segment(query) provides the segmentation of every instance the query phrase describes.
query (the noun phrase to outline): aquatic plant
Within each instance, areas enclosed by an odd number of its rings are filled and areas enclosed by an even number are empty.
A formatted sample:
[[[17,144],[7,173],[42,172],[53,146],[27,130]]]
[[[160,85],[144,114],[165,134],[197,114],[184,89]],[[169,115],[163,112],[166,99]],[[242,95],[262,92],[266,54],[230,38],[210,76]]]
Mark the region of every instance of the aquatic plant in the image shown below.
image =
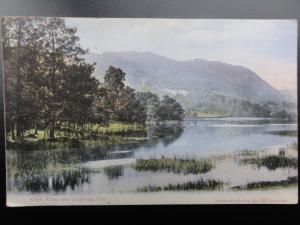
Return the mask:
[[[104,173],[106,174],[109,179],[116,179],[124,174],[124,167],[122,166],[109,166],[104,168]]]
[[[218,180],[210,179],[205,180],[203,179],[199,179],[201,180],[194,181],[190,181],[185,183],[171,184],[164,186],[158,186],[152,185],[141,187],[140,187],[136,190],[139,192],[149,192],[168,191],[183,191],[202,190],[222,190],[223,188],[224,183],[222,181]]]
[[[237,190],[249,190],[263,188],[270,188],[279,186],[283,186],[285,187],[289,185],[296,184],[298,183],[298,177],[296,176],[292,177],[288,177],[286,180],[274,181],[264,181],[247,183],[246,185],[236,186],[235,186],[230,189]]]
[[[205,173],[211,170],[214,166],[211,160],[183,158],[167,158],[163,157],[158,159],[157,158],[149,159],[138,159],[135,165],[135,169],[139,171],[166,171],[170,172],[188,174],[192,174]]]
[[[294,157],[287,157],[281,152],[277,155],[269,155],[261,157],[251,158],[245,158],[240,161],[244,164],[254,164],[259,168],[263,166],[270,170],[275,170],[278,168],[284,168],[288,167],[297,168],[298,164],[298,159]]]

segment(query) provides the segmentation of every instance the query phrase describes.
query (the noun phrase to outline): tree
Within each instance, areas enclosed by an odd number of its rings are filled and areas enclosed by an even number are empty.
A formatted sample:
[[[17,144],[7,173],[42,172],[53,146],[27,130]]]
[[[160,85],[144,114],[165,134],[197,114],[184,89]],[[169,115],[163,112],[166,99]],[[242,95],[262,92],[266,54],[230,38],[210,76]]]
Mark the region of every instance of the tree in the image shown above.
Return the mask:
[[[176,100],[166,95],[165,95],[160,103],[158,113],[160,120],[164,121],[167,120],[173,120],[180,121],[183,119],[184,115],[184,111],[180,104],[176,102]]]
[[[110,120],[114,121],[118,121],[119,120],[118,116],[119,112],[119,110],[122,110],[121,103],[122,94],[125,86],[124,82],[125,80],[125,74],[121,69],[110,66],[106,72],[106,73],[104,77],[104,87],[106,92],[105,95],[105,103],[108,108],[107,110],[109,111],[110,115]]]
[[[144,109],[141,103],[137,97],[136,99],[136,95],[133,89],[127,86],[127,87],[123,89],[122,94],[119,101],[116,109],[116,113],[117,117],[120,122],[133,123],[144,123],[146,118],[146,116],[144,113]]]
[[[113,92],[117,94],[118,94],[123,90],[125,86],[124,82],[126,73],[121,70],[120,68],[116,68],[112,66],[110,66],[106,72],[106,73],[104,77],[104,85],[110,89]]]
[[[108,99],[109,99],[108,94],[109,96],[109,89],[108,89],[101,84],[100,85],[96,93],[93,104],[92,105],[92,111],[93,117],[91,122],[100,125],[107,125],[109,122],[111,110],[110,112],[110,105]]]
[[[152,122],[158,121],[159,99],[157,95],[150,92],[138,92],[137,95],[137,97],[140,102],[142,107],[141,110],[144,113],[142,113],[145,117],[145,121]]]
[[[62,106],[63,102],[58,94],[58,90],[61,84],[60,83],[63,77],[68,69],[68,65],[77,64],[81,63],[83,60],[82,56],[87,52],[82,49],[78,43],[79,39],[76,35],[77,30],[74,28],[70,28],[66,26],[64,20],[61,18],[45,18],[45,24],[47,29],[43,51],[44,55],[43,61],[47,71],[45,75],[46,82],[45,93],[45,108],[44,112],[45,124],[49,126],[49,136],[51,141],[55,138],[54,136],[57,119],[62,110]]]
[[[16,128],[16,135],[18,139],[23,138],[24,131],[30,126],[34,119],[39,114],[40,106],[37,95],[38,85],[40,81],[38,76],[40,71],[39,56],[39,52],[41,48],[41,41],[44,37],[44,33],[42,27],[41,18],[27,18],[21,17],[15,18],[9,17],[2,20],[3,25],[4,49],[5,99],[7,124],[14,140]]]
[[[84,135],[85,125],[93,121],[93,116],[92,105],[95,99],[98,90],[99,82],[96,78],[91,76],[95,66],[85,63],[70,65],[66,70],[62,79],[60,88],[58,90],[58,94],[62,102],[62,110],[60,118],[58,118],[60,122],[64,122],[68,124],[68,131],[70,136],[71,125],[77,125],[82,129],[80,129],[82,136]]]
[[[64,76],[69,75],[71,67],[74,74],[76,70],[83,72],[82,68],[87,69],[88,65],[83,66],[83,55],[87,52],[82,49],[78,43],[79,39],[76,35],[76,29],[67,27],[63,18],[30,18],[19,17],[17,18],[9,17],[3,19],[4,43],[5,89],[5,99],[8,130],[12,132],[12,137],[23,138],[24,131],[34,125],[36,132],[39,121],[43,119],[44,128],[48,127],[50,132],[50,139],[54,139],[55,128],[62,112],[65,101],[60,93],[60,90],[65,80]]]
[[[147,121],[170,120],[181,120],[183,116],[183,111],[180,105],[173,99],[167,96],[160,102],[158,96],[150,92],[140,93],[125,85],[125,72],[118,68],[110,66],[106,72],[103,83],[101,83],[92,76],[94,65],[86,62],[83,57],[87,51],[80,47],[76,29],[66,26],[64,19],[60,18],[40,18],[11,17],[2,19],[3,27],[3,37],[5,88],[6,131],[11,133],[11,138],[20,140],[24,138],[25,132],[34,128],[36,135],[39,129],[44,130],[45,136],[49,135],[50,141],[55,140],[55,130],[68,131],[68,137],[72,131],[84,138],[87,131],[91,131],[94,124],[102,125],[115,121],[125,123],[139,123],[143,124]]]

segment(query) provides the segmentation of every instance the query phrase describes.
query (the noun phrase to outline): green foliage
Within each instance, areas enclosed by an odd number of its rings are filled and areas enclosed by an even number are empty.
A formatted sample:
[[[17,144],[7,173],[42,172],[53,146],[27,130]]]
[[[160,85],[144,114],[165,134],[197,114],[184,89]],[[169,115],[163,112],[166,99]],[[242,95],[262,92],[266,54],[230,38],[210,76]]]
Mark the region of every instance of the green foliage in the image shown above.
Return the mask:
[[[88,52],[80,47],[76,28],[68,27],[63,18],[39,18],[7,17],[2,20],[4,35],[5,98],[7,134],[11,135],[10,142],[14,143],[15,139],[21,143],[35,141],[35,137],[40,135],[38,130],[43,130],[45,139],[49,139],[54,142],[62,138],[68,139],[93,137],[102,134],[101,127],[108,126],[108,130],[103,128],[104,133],[123,134],[143,130],[143,128],[129,128],[124,125],[114,130],[115,123],[130,124],[145,124],[146,120],[183,120],[183,111],[180,105],[173,99],[166,97],[160,102],[157,96],[151,93],[139,94],[133,89],[125,85],[125,72],[121,69],[110,66],[105,74],[103,84],[92,76],[94,69],[94,64],[88,64],[83,56]],[[34,129],[30,137],[26,137],[27,131]],[[99,127],[95,131],[94,123]]]
[[[60,93],[61,101],[63,102],[61,114],[60,121],[64,121],[68,122],[72,124],[77,123],[75,124],[82,125],[88,123],[93,120],[92,110],[91,108],[95,97],[97,93],[99,82],[93,77],[91,75],[94,69],[93,66],[85,63],[81,63],[78,65],[73,65],[68,68],[65,72],[65,76],[61,79],[61,86]]]
[[[119,94],[125,87],[124,80],[125,82],[125,74],[120,68],[116,68],[112,66],[110,66],[106,72],[106,73],[104,77],[104,85],[110,89],[114,94]]]
[[[262,189],[278,187],[284,187],[289,186],[294,184],[298,184],[298,177],[296,176],[292,177],[288,177],[286,180],[274,181],[267,181],[255,182],[247,183],[246,185],[236,186],[235,186],[230,189],[237,190],[249,190]]]
[[[127,124],[117,123],[113,123],[108,126],[103,126],[96,128],[98,133],[101,134],[109,134],[116,135],[125,134],[130,133],[128,134],[137,133],[142,133],[146,134],[146,127],[138,124]]]
[[[160,103],[159,107],[158,114],[159,119],[163,121],[170,120],[176,120],[180,121],[183,119],[184,115],[184,111],[180,104],[174,99],[166,95],[165,95]]]
[[[157,95],[150,92],[138,92],[136,96],[137,98],[140,102],[143,108],[142,107],[142,112],[144,116],[145,114],[145,121],[150,122],[154,122],[158,120],[159,100],[159,99]]]
[[[163,158],[165,157],[158,159],[138,159],[136,165],[135,164],[135,169],[139,171],[165,171],[163,170],[170,172],[188,174],[193,173],[191,174],[205,173],[209,171],[213,168],[213,163],[209,160],[202,160],[183,158]]]
[[[199,179],[201,180],[194,181],[190,181],[185,183],[171,184],[164,186],[155,186],[151,185],[138,188],[137,191],[140,192],[149,192],[168,191],[184,191],[203,190],[222,190],[223,188],[224,183],[222,181],[211,179],[203,180],[205,179]]]
[[[254,164],[258,167],[262,167],[263,166],[270,170],[275,170],[278,168],[285,168],[290,167],[297,168],[298,164],[298,159],[296,158],[290,157],[286,157],[284,153],[283,155],[282,152],[279,152],[279,155],[269,155],[261,157],[251,158],[242,159],[242,163],[249,164]]]

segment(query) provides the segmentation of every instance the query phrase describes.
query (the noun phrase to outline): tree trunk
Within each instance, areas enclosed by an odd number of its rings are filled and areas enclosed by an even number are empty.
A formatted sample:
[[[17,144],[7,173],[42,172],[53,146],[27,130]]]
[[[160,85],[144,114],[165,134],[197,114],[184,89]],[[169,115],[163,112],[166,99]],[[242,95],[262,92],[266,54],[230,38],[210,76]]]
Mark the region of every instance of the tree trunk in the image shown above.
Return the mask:
[[[50,128],[49,135],[50,141],[53,141],[55,138],[55,133],[54,135],[55,131],[55,117],[56,116],[52,115],[50,124]]]
[[[37,121],[35,119],[35,130],[34,134],[37,135],[38,133]]]
[[[54,102],[56,98],[56,78],[55,80],[56,72],[56,64],[55,47],[54,35],[52,31],[52,49],[51,66],[51,82],[50,86],[52,91],[53,97]],[[55,110],[56,110],[53,106],[52,109],[50,109],[54,111],[54,112],[51,112],[50,128],[50,132],[49,136],[51,141],[55,139],[55,133],[54,135],[55,129],[55,122],[56,122],[55,118]]]
[[[17,57],[16,67],[16,77],[17,81],[16,88],[16,134],[17,138],[21,138],[22,128],[21,129],[22,119],[21,109],[22,101],[22,97],[21,93],[22,89],[21,79],[20,64],[20,56],[21,52],[20,51]],[[18,31],[18,35],[17,46],[18,50],[21,50],[21,37],[22,23],[23,22],[19,21]]]

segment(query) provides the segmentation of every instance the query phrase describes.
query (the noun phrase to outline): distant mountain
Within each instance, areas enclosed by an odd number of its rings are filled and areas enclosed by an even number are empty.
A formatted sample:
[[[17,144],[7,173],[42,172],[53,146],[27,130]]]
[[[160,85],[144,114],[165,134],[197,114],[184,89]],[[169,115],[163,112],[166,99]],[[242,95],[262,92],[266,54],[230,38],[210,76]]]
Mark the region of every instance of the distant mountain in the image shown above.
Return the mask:
[[[142,91],[151,91],[160,95],[167,94],[179,97],[186,106],[195,107],[200,102],[208,105],[210,101],[220,97],[226,100],[236,99],[240,101],[248,101],[252,103],[279,102],[286,100],[285,96],[262,79],[254,72],[244,67],[218,62],[201,59],[197,59],[185,61],[174,60],[160,55],[149,52],[106,52],[102,54],[88,54],[86,57],[89,62],[93,62],[97,63],[94,75],[102,81],[106,70],[110,65],[121,68],[126,74],[126,83],[137,90]]]

